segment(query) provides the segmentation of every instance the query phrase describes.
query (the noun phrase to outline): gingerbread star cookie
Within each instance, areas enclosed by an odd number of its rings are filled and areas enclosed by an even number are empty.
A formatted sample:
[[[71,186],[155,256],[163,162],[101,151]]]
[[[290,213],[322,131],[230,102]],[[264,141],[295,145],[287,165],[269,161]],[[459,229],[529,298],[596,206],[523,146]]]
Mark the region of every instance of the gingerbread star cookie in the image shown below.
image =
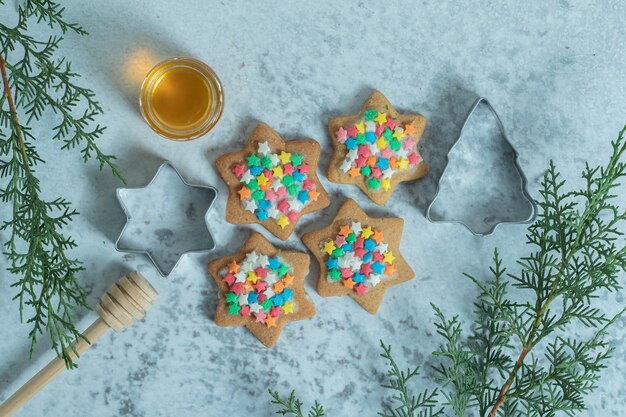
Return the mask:
[[[334,148],[334,153],[328,169],[328,179],[336,183],[357,185],[375,204],[384,205],[391,196],[395,188],[400,182],[413,180],[423,177],[427,174],[427,168],[420,154],[417,146],[425,128],[426,118],[419,114],[399,114],[383,94],[375,90],[364,104],[359,114],[338,117],[331,120],[328,125]]]
[[[223,155],[216,160],[216,167],[229,188],[229,196],[226,208],[226,221],[235,224],[259,223],[281,240],[286,240],[293,231],[300,216],[325,208],[330,204],[328,196],[317,176],[316,171],[320,153],[320,146],[315,140],[298,140],[284,141],[279,134],[265,124],[261,123],[256,127],[243,150]]]
[[[399,247],[403,228],[403,220],[399,218],[370,218],[352,199],[348,199],[340,208],[333,222],[322,229],[304,234],[302,240],[320,262],[320,275],[317,286],[318,293],[323,297],[347,295],[351,297],[367,311],[374,315],[382,302],[386,290],[390,287],[412,279],[415,273],[401,255]]]
[[[273,347],[280,335],[286,323],[309,318],[315,314],[315,306],[304,290],[304,282],[309,270],[310,256],[301,252],[279,250],[259,233],[253,233],[237,254],[212,260],[208,265],[208,270],[219,289],[219,297],[215,319],[217,326],[244,326],[267,347]]]

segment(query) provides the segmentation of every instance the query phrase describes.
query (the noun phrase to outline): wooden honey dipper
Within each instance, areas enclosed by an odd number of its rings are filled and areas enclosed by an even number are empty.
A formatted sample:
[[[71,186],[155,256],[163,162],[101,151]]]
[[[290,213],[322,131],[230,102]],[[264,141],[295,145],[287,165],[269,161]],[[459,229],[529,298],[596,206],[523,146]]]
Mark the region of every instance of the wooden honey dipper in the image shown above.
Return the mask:
[[[72,344],[80,356],[111,328],[116,332],[120,332],[137,320],[142,319],[146,311],[150,309],[153,301],[158,298],[158,293],[148,281],[139,272],[133,272],[124,276],[107,291],[101,298],[96,308],[99,317],[83,334],[90,343],[82,339],[77,340]],[[66,368],[65,361],[57,356],[47,365],[3,403],[0,406],[0,417],[7,417],[12,415]],[[75,353],[68,349],[73,359],[75,359]]]

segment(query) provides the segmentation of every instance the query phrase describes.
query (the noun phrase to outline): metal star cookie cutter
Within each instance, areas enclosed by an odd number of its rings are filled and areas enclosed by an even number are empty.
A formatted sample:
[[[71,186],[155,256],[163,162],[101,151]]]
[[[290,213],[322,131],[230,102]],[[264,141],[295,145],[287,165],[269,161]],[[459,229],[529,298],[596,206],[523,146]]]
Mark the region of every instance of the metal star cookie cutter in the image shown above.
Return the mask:
[[[207,216],[218,192],[213,186],[193,184],[186,181],[170,161],[165,161],[160,166],[153,177],[147,185],[138,187],[121,187],[116,190],[117,199],[126,217],[126,223],[115,243],[116,250],[120,252],[142,254],[148,257],[162,277],[168,276],[185,254],[207,252],[215,248],[215,242],[209,229]],[[201,198],[206,209],[203,216],[199,218],[191,198],[183,199],[176,199],[177,193],[183,193],[188,197],[194,196],[198,202]],[[176,186],[171,189],[165,189],[164,185],[159,183],[163,181],[173,181],[177,176]],[[124,240],[132,240],[134,238],[142,243],[125,244]],[[197,245],[189,247],[190,238],[198,239]],[[147,240],[143,232],[152,229],[154,236],[149,235]],[[202,231],[197,230],[202,219],[204,226]],[[151,238],[155,243],[147,243]],[[186,187],[177,187],[181,183]],[[159,192],[164,198],[158,197]],[[171,178],[162,178],[167,175]],[[180,219],[186,215],[186,219]]]
[[[537,207],[535,202],[527,190],[527,179],[518,161],[519,154],[507,135],[502,122],[496,111],[487,99],[483,97],[478,97],[471,107],[467,116],[462,126],[458,137],[452,145],[446,156],[446,163],[442,172],[437,182],[437,190],[426,211],[426,218],[433,223],[453,223],[462,225],[472,233],[477,236],[486,236],[491,234],[502,224],[521,224],[530,223],[535,220],[537,212]],[[513,165],[520,180],[520,191],[523,198],[530,206],[530,213],[528,217],[520,220],[510,221],[508,220],[496,222],[485,232],[478,232],[472,229],[469,224],[461,220],[449,219],[433,219],[431,215],[431,210],[437,199],[441,190],[442,181],[450,161],[449,159],[450,153],[457,145],[462,137],[468,123],[481,103],[485,104],[487,108],[491,113],[495,120],[501,136],[504,140],[504,143],[511,149],[513,157]]]

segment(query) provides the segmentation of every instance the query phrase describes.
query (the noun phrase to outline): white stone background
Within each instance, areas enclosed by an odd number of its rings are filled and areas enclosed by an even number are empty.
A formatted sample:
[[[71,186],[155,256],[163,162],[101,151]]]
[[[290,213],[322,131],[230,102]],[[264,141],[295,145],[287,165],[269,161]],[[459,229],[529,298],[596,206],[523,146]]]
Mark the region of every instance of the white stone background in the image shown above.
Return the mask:
[[[450,314],[459,314],[468,326],[477,289],[461,273],[467,272],[486,279],[492,251],[498,246],[508,267],[515,269],[514,260],[527,252],[524,225],[505,225],[489,237],[475,237],[459,225],[429,223],[423,214],[434,193],[446,152],[458,134],[469,106],[479,94],[488,97],[499,112],[528,179],[531,194],[536,196],[540,178],[551,158],[574,187],[586,161],[594,165],[606,161],[610,142],[625,122],[626,6],[622,1],[484,2],[360,2],[346,1],[284,2],[119,0],[103,2],[66,1],[68,19],[80,22],[90,33],[89,37],[68,36],[61,49],[83,76],[82,82],[95,90],[106,112],[101,121],[108,127],[100,143],[102,148],[119,156],[119,163],[131,186],[146,185],[163,159],[170,159],[189,181],[216,186],[220,194],[208,217],[218,248],[209,254],[186,256],[168,279],[162,279],[144,256],[117,253],[113,244],[125,221],[114,195],[119,183],[92,163],[83,165],[77,153],[63,152],[50,139],[49,122],[34,129],[47,164],[38,168],[46,195],[67,197],[82,214],[68,229],[80,244],[75,254],[85,261],[87,271],[80,276],[92,303],[123,273],[137,268],[155,283],[162,296],[145,320],[124,333],[107,335],[80,360],[80,369],[62,374],[22,410],[19,416],[266,416],[274,413],[266,391],[269,386],[285,393],[295,387],[306,404],[320,398],[331,416],[375,415],[387,395],[379,386],[385,365],[379,355],[378,339],[391,343],[402,366],[422,365],[425,377],[416,381],[416,388],[434,387],[431,353],[440,341],[434,331],[431,301]],[[205,270],[206,261],[235,251],[252,229],[267,234],[259,226],[241,227],[224,223],[226,191],[212,164],[220,153],[240,148],[258,120],[268,123],[288,139],[308,136],[322,143],[321,173],[326,170],[331,147],[325,124],[333,115],[355,113],[374,87],[384,93],[401,112],[418,111],[430,120],[421,144],[432,173],[425,179],[399,186],[387,207],[377,207],[354,187],[330,184],[322,174],[322,182],[334,199],[330,208],[304,218],[284,246],[304,249],[298,236],[330,221],[344,197],[354,197],[370,214],[400,216],[406,221],[402,251],[416,272],[416,279],[389,291],[377,316],[371,316],[348,298],[320,298],[313,290],[318,270],[314,263],[306,286],[319,311],[314,318],[287,326],[275,350],[264,349],[245,329],[219,328],[213,322],[217,293]],[[137,112],[137,88],[146,68],[160,59],[176,55],[192,55],[210,64],[220,76],[227,96],[224,117],[207,137],[188,143],[172,143],[153,134]],[[20,324],[11,282],[16,278],[3,273],[0,285],[0,400],[7,397],[53,356],[44,340],[39,346],[28,361],[28,326]],[[595,393],[589,396],[587,416],[625,415],[624,318],[610,331],[617,350]],[[464,190],[454,186],[452,203],[466,204],[474,193],[472,184],[506,190],[508,185],[487,170]],[[604,294],[599,301],[609,314],[624,304],[623,293]],[[469,162],[494,163],[480,160],[486,145],[477,141],[463,149],[475,155]],[[84,328],[96,317],[94,312],[82,313],[79,324]],[[3,15],[15,7],[10,1],[2,10]],[[586,329],[575,327],[570,334],[583,334]],[[495,214],[507,207],[494,207]]]

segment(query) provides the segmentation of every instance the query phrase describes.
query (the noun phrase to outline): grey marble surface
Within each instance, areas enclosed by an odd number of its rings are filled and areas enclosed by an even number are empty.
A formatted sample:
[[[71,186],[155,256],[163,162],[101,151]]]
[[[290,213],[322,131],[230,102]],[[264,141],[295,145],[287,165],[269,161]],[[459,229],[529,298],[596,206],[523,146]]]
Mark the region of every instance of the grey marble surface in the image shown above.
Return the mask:
[[[77,153],[60,152],[44,125],[35,130],[44,157],[50,162],[40,169],[47,195],[68,197],[82,214],[68,229],[80,243],[76,254],[87,263],[81,279],[93,301],[122,274],[137,268],[154,282],[162,296],[147,318],[122,334],[108,335],[83,357],[79,370],[63,374],[23,409],[19,416],[269,416],[272,412],[266,392],[269,386],[284,392],[296,387],[305,403],[320,398],[332,416],[374,415],[387,395],[378,387],[385,364],[379,356],[378,339],[392,344],[402,364],[429,367],[437,341],[429,302],[437,303],[447,313],[470,318],[476,288],[461,276],[465,271],[485,278],[494,247],[499,247],[510,268],[515,258],[524,254],[524,225],[508,225],[486,238],[475,237],[458,225],[430,224],[422,213],[432,198],[446,152],[458,134],[468,108],[479,94],[490,98],[520,154],[520,162],[528,177],[532,195],[550,158],[575,185],[586,160],[595,165],[607,159],[609,142],[624,124],[626,65],[624,49],[626,6],[622,1],[484,2],[470,7],[464,2],[240,2],[143,0],[139,1],[66,2],[68,17],[83,24],[92,35],[85,38],[69,36],[63,50],[99,97],[107,113],[102,120],[108,127],[100,146],[120,156],[120,164],[131,186],[147,184],[163,158],[173,161],[189,181],[217,186],[219,196],[208,217],[218,247],[211,254],[185,256],[168,279],[161,278],[145,257],[115,252],[113,244],[125,221],[114,195],[118,183],[107,173],[99,173],[94,163],[83,166]],[[332,115],[355,113],[374,87],[384,93],[401,112],[418,111],[430,120],[421,144],[432,173],[425,179],[400,186],[386,207],[376,207],[355,188],[322,182],[334,200],[329,209],[303,218],[293,235],[283,246],[304,249],[298,236],[331,220],[344,197],[354,197],[370,214],[403,216],[407,232],[401,250],[416,272],[416,279],[390,290],[375,318],[347,298],[321,298],[312,290],[318,269],[314,265],[306,286],[319,311],[314,318],[287,326],[275,350],[264,349],[244,328],[217,328],[213,321],[217,290],[204,270],[207,260],[233,252],[252,231],[261,228],[227,225],[223,219],[227,191],[211,164],[222,151],[239,149],[257,121],[267,122],[287,138],[308,137],[318,139],[323,149],[321,172],[325,171],[331,148],[325,125]],[[225,115],[212,133],[191,143],[171,143],[155,135],[140,118],[136,106],[138,84],[148,65],[171,55],[192,55],[210,64],[220,76],[226,92]],[[42,342],[28,362],[28,326],[20,324],[10,277],[4,272],[0,281],[0,400],[5,398],[53,356]],[[625,320],[620,320],[610,335],[617,348],[597,391],[588,398],[587,416],[625,415]],[[599,300],[608,313],[624,305],[623,293],[605,294]],[[501,184],[500,177],[486,173],[477,180],[486,187]],[[435,386],[430,372],[426,371],[416,387]],[[96,316],[93,312],[82,314],[80,324],[86,327]],[[454,190],[460,201],[471,197],[472,191]],[[478,142],[466,149],[479,155],[484,151]]]

